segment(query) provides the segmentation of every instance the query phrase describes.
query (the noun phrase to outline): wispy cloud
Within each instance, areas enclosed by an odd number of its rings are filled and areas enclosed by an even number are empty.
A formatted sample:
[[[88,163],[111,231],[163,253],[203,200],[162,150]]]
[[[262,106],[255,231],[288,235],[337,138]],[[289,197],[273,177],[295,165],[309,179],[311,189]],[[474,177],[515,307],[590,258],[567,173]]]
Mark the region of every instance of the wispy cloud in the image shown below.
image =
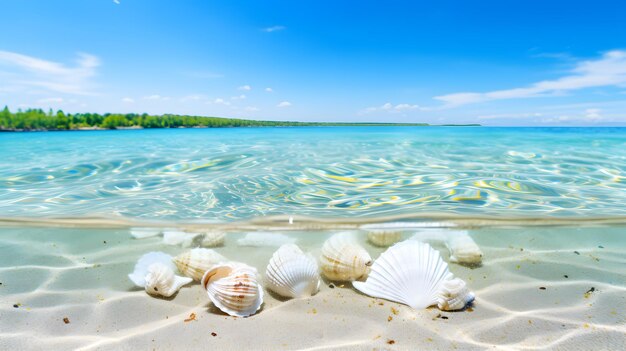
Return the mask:
[[[289,102],[287,101],[283,101],[278,104],[277,105],[278,108],[283,108],[292,106],[293,105]]]
[[[272,32],[281,31],[286,29],[286,27],[281,25],[276,25],[274,26],[268,27],[261,29],[265,32],[271,33]]]
[[[144,100],[162,100],[166,101],[170,99],[170,98],[166,96],[162,96],[157,94],[152,94],[154,95],[151,95],[143,97]]]
[[[438,96],[434,99],[444,102],[448,107],[452,107],[497,100],[514,99],[556,95],[566,92],[588,88],[613,86],[620,87],[626,85],[626,51],[616,50],[604,53],[600,58],[593,60],[579,61],[568,74],[558,79],[537,82],[527,87],[515,88],[481,93],[473,92],[464,92]]]
[[[238,90],[246,91],[250,91],[252,89],[250,85],[244,85],[239,87],[238,86]]]
[[[231,103],[221,98],[217,98],[211,102],[214,104],[223,105],[229,106]]]
[[[264,89],[265,91],[269,93],[273,92],[273,89],[270,87],[268,87]]]
[[[96,74],[96,70],[100,63],[99,59],[93,55],[82,53],[78,54],[75,66],[67,66],[63,64],[17,53],[5,51],[0,51],[0,66],[10,67],[11,71],[7,83],[24,89],[29,88],[36,88],[51,92],[80,95],[93,95],[93,85],[91,80]]]
[[[246,95],[244,94],[240,94],[242,95],[236,96],[231,97],[231,100],[242,100],[246,99]]]
[[[360,114],[365,114],[377,112],[381,112],[396,113],[420,109],[419,105],[403,103],[395,105],[391,103],[387,102],[381,106],[375,107],[369,107],[361,111]]]
[[[125,97],[121,99],[122,102],[127,103],[134,103],[135,101],[135,100],[129,97]]]

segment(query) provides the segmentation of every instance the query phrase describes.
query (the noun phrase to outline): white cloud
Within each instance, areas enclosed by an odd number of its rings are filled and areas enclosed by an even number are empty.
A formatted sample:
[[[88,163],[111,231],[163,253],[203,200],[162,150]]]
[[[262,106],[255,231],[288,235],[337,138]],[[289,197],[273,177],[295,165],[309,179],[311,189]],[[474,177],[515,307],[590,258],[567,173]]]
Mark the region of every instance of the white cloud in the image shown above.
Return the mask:
[[[387,102],[381,106],[377,107],[369,107],[361,111],[360,114],[364,114],[382,111],[392,113],[397,113],[412,110],[417,110],[421,108],[417,105],[404,103],[398,104],[394,106],[392,103]]]
[[[231,97],[231,100],[241,100],[246,99],[246,95],[242,94],[238,96],[235,96]]]
[[[287,101],[283,101],[276,105],[276,106],[280,108],[283,108],[292,106],[293,105],[289,102]]]
[[[146,96],[142,99],[149,100],[169,100],[169,97],[165,96],[162,96],[157,94],[153,94],[153,95]]]
[[[273,92],[273,89],[270,87],[268,87],[264,89],[265,91],[269,93]]]
[[[600,109],[595,108],[585,109],[585,118],[589,120],[599,120],[602,118],[601,113],[602,110]]]
[[[238,90],[249,91],[252,89],[250,85],[245,85],[238,87]]]
[[[203,95],[198,94],[195,94],[191,95],[185,96],[179,99],[180,102],[199,101],[206,100],[207,98]]]
[[[450,94],[434,97],[443,102],[450,107],[496,100],[514,99],[556,95],[569,91],[595,87],[613,86],[618,87],[626,85],[626,51],[615,50],[604,53],[599,59],[578,62],[569,74],[558,79],[537,82],[527,87],[493,91],[484,93],[468,92]]]
[[[223,100],[225,99],[220,98],[216,98],[213,102],[214,104],[225,105],[227,106],[231,104],[230,102]]]
[[[249,106],[245,108],[245,111],[251,112],[255,112],[261,110],[258,108],[253,106]]]
[[[55,62],[7,51],[0,51],[0,66],[5,66],[15,69],[11,71],[7,80],[4,84],[11,84],[21,89],[33,88],[33,87],[53,92],[80,95],[93,95],[91,79],[96,75],[96,69],[100,64],[99,59],[95,56],[82,53],[78,55],[75,66],[69,67],[63,64]]]
[[[43,98],[45,99],[41,99],[37,100],[37,103],[42,104],[59,104],[64,102],[63,98]]]
[[[272,32],[284,30],[286,29],[286,27],[281,25],[276,25],[274,26],[268,27],[261,29],[265,32]]]
[[[134,99],[127,97],[125,97],[121,99],[122,102],[127,103],[134,103],[135,101]]]

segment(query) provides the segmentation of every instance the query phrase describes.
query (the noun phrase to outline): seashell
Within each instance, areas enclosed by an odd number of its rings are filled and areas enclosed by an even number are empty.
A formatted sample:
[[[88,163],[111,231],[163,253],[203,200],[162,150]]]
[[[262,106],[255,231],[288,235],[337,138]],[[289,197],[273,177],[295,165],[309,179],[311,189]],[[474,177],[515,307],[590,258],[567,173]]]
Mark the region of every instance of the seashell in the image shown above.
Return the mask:
[[[161,234],[161,230],[158,228],[150,228],[146,227],[144,228],[132,228],[130,234],[131,232],[131,236],[135,239],[143,239],[145,238],[157,236]]]
[[[203,234],[202,240],[200,244],[201,247],[207,247],[207,248],[223,246],[225,241],[225,232],[211,231]]]
[[[200,248],[195,248],[181,254],[173,258],[173,262],[181,273],[185,276],[192,278],[193,280],[200,281],[205,273],[207,271],[213,268],[216,264],[228,260],[223,256],[212,249]]]
[[[319,290],[320,282],[320,277],[318,271],[317,263],[312,256],[304,254],[300,248],[294,244],[285,244],[278,249],[272,256],[266,269],[266,275],[265,279],[267,287],[271,290],[284,297],[299,298],[311,296]]]
[[[440,291],[437,305],[440,310],[449,311],[464,309],[467,305],[474,301],[475,296],[473,292],[470,291],[466,284],[466,282],[458,278],[448,280],[444,281],[442,288]]]
[[[237,243],[240,246],[250,246],[254,247],[273,246],[277,247],[281,246],[285,244],[292,244],[296,242],[296,239],[288,236],[284,234],[277,233],[261,232],[251,232],[247,233],[245,237],[238,239]]]
[[[257,281],[257,272],[255,268],[239,263],[226,263],[215,267],[205,273],[201,280],[201,285],[203,286],[214,305],[224,312],[232,316],[241,317],[247,317],[257,312],[260,308],[263,302],[263,290]]]
[[[199,233],[192,233],[176,230],[164,230],[163,233],[163,243],[167,245],[179,245],[183,247],[199,247],[203,238],[203,235]]]
[[[383,247],[387,247],[392,245],[402,240],[402,231],[391,231],[377,230],[368,232],[367,237],[368,241],[372,244],[376,246]]]
[[[483,253],[473,239],[469,235],[468,231],[461,231],[459,232],[450,233],[446,242],[446,246],[450,252],[450,261],[462,264],[471,265],[481,265]]]
[[[132,273],[128,275],[129,279],[138,287],[144,288],[146,284],[145,278],[148,273],[148,267],[154,263],[161,263],[167,266],[173,270],[177,269],[172,261],[172,256],[162,252],[150,252],[143,255],[137,262]]]
[[[421,309],[442,303],[442,307],[448,307],[446,300],[455,305],[454,298],[446,299],[447,295],[452,297],[454,288],[458,282],[446,283],[446,281],[453,279],[453,275],[448,271],[448,266],[442,259],[438,251],[434,250],[430,245],[414,240],[407,240],[394,245],[388,249],[375,261],[370,274],[365,282],[354,282],[353,285],[356,289],[369,296],[381,298],[405,304],[415,309]]]
[[[145,277],[145,290],[148,294],[169,297],[175,294],[182,286],[191,282],[192,278],[176,276],[170,266],[159,262],[151,264],[148,268],[148,271]]]
[[[368,252],[358,244],[353,233],[347,232],[342,232],[334,235],[325,241],[320,258],[320,266],[322,275],[330,280],[341,281],[353,281],[366,277],[372,264],[372,260]]]

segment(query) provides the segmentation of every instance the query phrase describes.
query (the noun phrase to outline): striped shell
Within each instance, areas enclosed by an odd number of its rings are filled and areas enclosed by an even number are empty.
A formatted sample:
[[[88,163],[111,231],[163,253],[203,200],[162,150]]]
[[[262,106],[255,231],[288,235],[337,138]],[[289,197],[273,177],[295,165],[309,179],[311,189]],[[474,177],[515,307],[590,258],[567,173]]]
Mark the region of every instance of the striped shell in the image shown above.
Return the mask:
[[[399,243],[389,248],[375,261],[370,274],[365,282],[354,282],[353,286],[364,294],[405,304],[415,309],[421,309],[440,304],[445,308],[458,306],[454,299],[462,289],[457,289],[462,281],[458,279],[453,279],[453,275],[448,271],[448,266],[441,258],[440,254],[429,245],[415,240],[408,240]]]
[[[312,256],[304,254],[300,248],[294,244],[285,244],[278,249],[272,256],[266,269],[265,279],[267,288],[284,297],[299,298],[311,296],[319,290],[320,282],[320,278],[316,261]]]
[[[176,276],[170,266],[158,262],[152,264],[148,267],[148,271],[145,277],[145,290],[148,294],[169,297],[175,294],[182,286],[191,282],[192,278]]]
[[[207,248],[223,246],[225,242],[225,232],[211,231],[209,232],[204,232],[203,237],[200,245]]]
[[[320,259],[320,267],[322,275],[330,280],[337,281],[354,281],[366,277],[372,264],[372,260],[368,252],[358,244],[353,233],[347,232],[335,234],[324,242]]]
[[[185,276],[192,278],[193,280],[200,281],[205,273],[219,263],[228,260],[223,256],[212,249],[200,248],[196,248],[187,251],[174,258],[173,261],[180,272]]]
[[[263,290],[257,281],[257,272],[255,268],[243,264],[235,263],[228,263],[217,266],[206,272],[201,281],[201,285],[203,286],[214,305],[224,312],[232,316],[241,317],[247,317],[257,312],[260,308],[263,302]]]
[[[387,247],[392,245],[402,240],[402,231],[384,231],[372,231],[368,232],[367,237],[368,241],[372,244],[376,246],[383,247]]]

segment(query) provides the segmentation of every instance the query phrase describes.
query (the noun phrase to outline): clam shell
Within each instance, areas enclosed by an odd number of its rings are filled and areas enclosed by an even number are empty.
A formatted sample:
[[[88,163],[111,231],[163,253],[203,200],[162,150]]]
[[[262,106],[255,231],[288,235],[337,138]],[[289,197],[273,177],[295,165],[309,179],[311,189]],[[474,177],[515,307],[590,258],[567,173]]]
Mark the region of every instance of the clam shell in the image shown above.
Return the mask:
[[[174,263],[178,269],[184,276],[192,278],[193,280],[200,281],[205,273],[219,263],[228,260],[223,256],[212,249],[200,248],[196,248],[187,251],[173,258]]]
[[[201,247],[205,247],[207,248],[223,246],[225,241],[225,235],[227,235],[223,232],[211,231],[203,234],[202,240],[200,244]]]
[[[257,247],[272,246],[277,247],[281,246],[285,244],[292,244],[296,242],[296,239],[283,234],[278,233],[260,232],[251,232],[246,234],[246,236],[237,240],[238,246],[248,246]]]
[[[294,244],[285,244],[278,249],[272,256],[266,269],[265,279],[267,288],[284,297],[299,298],[311,296],[319,290],[320,282],[320,278],[316,261],[312,256],[304,254],[300,248]]]
[[[200,233],[194,233],[186,232],[178,230],[164,230],[163,233],[163,243],[167,245],[171,245],[175,246],[179,245],[183,247],[198,247],[201,243],[204,236]]]
[[[470,291],[466,284],[466,282],[458,278],[448,280],[444,281],[442,288],[439,293],[438,304],[438,308],[445,311],[459,310],[463,309],[474,300],[475,296],[474,293]]]
[[[421,309],[438,304],[441,292],[444,287],[444,281],[454,278],[448,269],[448,265],[442,260],[440,254],[429,245],[415,240],[407,240],[394,245],[385,251],[374,263],[370,274],[365,282],[354,282],[353,286],[364,294],[405,304],[415,309]]]
[[[201,281],[201,285],[203,286],[214,305],[224,312],[232,316],[241,317],[247,317],[257,312],[260,308],[263,302],[263,290],[257,281],[257,271],[252,267],[243,264],[235,263],[228,263],[217,266],[206,272]]]
[[[461,264],[472,265],[480,265],[482,262],[483,253],[475,242],[467,232],[461,232],[459,233],[451,233],[448,237],[446,244],[450,252],[450,261]]]
[[[137,262],[132,273],[128,275],[129,278],[137,287],[144,288],[146,284],[145,278],[148,273],[148,267],[154,263],[161,263],[169,267],[170,269],[175,270],[176,268],[172,260],[172,256],[162,252],[150,252],[143,255]]]
[[[392,245],[402,240],[402,231],[380,231],[372,231],[368,232],[367,237],[368,241],[372,244],[376,246],[383,247],[387,247]]]
[[[358,244],[353,233],[346,232],[336,234],[325,241],[320,258],[320,267],[322,275],[330,280],[339,281],[353,281],[366,277],[372,264],[372,260],[368,252]]]
[[[163,263],[158,262],[151,264],[148,268],[147,274],[145,277],[145,290],[148,294],[169,297],[175,294],[182,286],[191,282],[192,278],[176,276],[170,266]]]

